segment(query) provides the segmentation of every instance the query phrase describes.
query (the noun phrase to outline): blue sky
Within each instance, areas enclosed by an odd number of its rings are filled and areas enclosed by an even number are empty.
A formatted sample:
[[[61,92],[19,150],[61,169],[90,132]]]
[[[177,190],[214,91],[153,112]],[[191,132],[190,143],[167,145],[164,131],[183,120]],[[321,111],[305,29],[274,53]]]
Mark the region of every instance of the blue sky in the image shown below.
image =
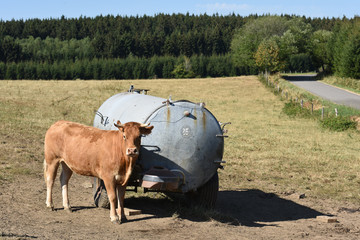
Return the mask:
[[[188,13],[197,15],[205,13],[209,15],[217,13],[221,15],[226,15],[233,13],[245,16],[256,13],[261,15],[265,13],[276,14],[289,14],[304,15],[308,17],[341,17],[345,16],[351,18],[356,15],[360,16],[360,0],[303,0],[299,1],[283,0],[183,0],[179,1],[171,0],[70,0],[0,0],[0,19],[4,20],[38,18],[42,19],[47,18],[59,18],[63,15],[68,18],[77,18],[81,16],[94,17],[101,14],[104,15],[141,16],[145,14],[151,16],[160,13],[165,13],[169,14],[176,13]]]

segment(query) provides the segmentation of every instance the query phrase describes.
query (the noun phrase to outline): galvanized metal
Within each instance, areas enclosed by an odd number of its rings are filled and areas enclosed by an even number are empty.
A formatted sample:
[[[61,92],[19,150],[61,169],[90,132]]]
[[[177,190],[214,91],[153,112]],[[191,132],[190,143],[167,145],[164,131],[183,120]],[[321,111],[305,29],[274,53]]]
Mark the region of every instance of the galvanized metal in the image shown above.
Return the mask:
[[[205,108],[203,104],[198,104],[185,100],[173,102],[171,99],[166,99],[134,92],[118,93],[111,97],[103,103],[96,113],[94,120],[94,126],[99,128],[108,130],[115,129],[114,124],[118,119],[123,123],[134,121],[142,123],[149,123],[155,127],[151,134],[142,138],[142,145],[138,162],[142,166],[143,172],[148,181],[153,181],[150,179],[161,179],[161,176],[151,178],[146,173],[155,167],[166,169],[179,179],[176,191],[185,192],[195,190],[207,182],[216,172],[222,162],[224,143],[224,138],[223,131],[217,120],[210,111]]]

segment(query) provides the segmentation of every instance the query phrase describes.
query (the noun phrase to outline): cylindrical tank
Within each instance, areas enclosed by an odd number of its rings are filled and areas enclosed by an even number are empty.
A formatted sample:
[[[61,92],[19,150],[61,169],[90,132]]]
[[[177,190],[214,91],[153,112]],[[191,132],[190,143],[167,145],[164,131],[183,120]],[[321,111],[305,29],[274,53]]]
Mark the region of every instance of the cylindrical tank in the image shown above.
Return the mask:
[[[94,120],[94,126],[101,129],[110,130],[116,130],[114,124],[118,119],[122,123],[133,121],[143,123],[149,123],[155,127],[150,135],[142,137],[140,153],[138,162],[142,168],[142,177],[145,179],[139,179],[140,181],[167,181],[166,174],[162,176],[155,176],[162,169],[166,169],[179,179],[179,184],[162,190],[176,191],[185,193],[189,191],[194,191],[206,183],[216,174],[222,160],[223,155],[224,143],[223,133],[219,123],[213,115],[205,108],[203,102],[199,104],[184,100],[178,101],[156,97],[131,91],[131,92],[119,93],[106,100],[100,107],[96,113]]]

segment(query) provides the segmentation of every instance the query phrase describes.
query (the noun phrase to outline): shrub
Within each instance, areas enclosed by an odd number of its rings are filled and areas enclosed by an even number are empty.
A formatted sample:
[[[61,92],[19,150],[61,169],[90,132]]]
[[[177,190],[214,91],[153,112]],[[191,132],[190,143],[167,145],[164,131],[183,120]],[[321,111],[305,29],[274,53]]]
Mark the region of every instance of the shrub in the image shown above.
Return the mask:
[[[326,128],[335,131],[344,131],[348,129],[355,129],[357,124],[356,122],[352,120],[348,117],[338,116],[330,116],[332,117],[328,117],[320,121],[321,124],[323,128]]]
[[[291,101],[286,103],[285,104],[282,110],[285,114],[291,117],[295,117],[299,116],[304,117],[309,117],[311,116],[310,111],[306,108],[302,108],[299,103],[293,102],[295,101]]]

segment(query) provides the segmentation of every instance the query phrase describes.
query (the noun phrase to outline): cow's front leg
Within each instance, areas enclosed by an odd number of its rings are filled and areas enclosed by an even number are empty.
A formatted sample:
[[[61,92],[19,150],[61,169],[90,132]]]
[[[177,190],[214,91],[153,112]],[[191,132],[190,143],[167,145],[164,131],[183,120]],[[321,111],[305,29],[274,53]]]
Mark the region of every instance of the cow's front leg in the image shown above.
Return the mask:
[[[110,204],[110,216],[111,222],[115,223],[119,223],[119,219],[116,213],[116,188],[114,180],[110,180],[104,179],[103,178],[105,186],[106,187],[109,200]]]
[[[124,223],[127,222],[127,219],[125,215],[124,206],[124,199],[126,190],[126,186],[117,185],[117,197],[118,207],[117,212],[120,217],[120,223]]]

